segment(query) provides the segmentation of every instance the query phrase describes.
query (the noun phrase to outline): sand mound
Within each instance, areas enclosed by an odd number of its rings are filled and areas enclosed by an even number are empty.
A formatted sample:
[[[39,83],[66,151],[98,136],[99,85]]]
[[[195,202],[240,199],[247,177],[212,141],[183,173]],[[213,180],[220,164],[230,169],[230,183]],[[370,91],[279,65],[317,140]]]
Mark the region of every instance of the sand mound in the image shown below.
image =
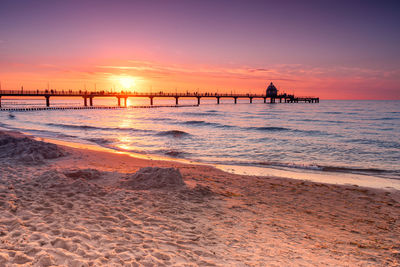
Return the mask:
[[[68,170],[64,172],[64,175],[70,178],[74,179],[78,179],[91,180],[99,178],[101,176],[101,172],[95,169],[75,169],[71,170]]]
[[[53,159],[61,157],[67,154],[60,148],[57,145],[34,140],[30,138],[25,137],[21,135],[12,135],[4,132],[0,132],[0,158],[11,158],[23,163],[28,164],[34,164],[43,163],[47,159]]]
[[[147,168],[142,168],[132,175],[128,176],[126,181],[123,182],[123,186],[131,189],[144,190],[155,188],[177,188],[185,186],[182,176],[179,170],[174,168],[145,167]]]

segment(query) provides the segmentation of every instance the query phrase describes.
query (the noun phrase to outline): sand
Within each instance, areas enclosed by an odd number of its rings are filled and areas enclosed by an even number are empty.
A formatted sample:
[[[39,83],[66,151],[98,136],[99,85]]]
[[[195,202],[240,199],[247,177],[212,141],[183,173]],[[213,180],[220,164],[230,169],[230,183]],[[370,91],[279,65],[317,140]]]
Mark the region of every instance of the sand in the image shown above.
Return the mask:
[[[174,162],[139,159],[124,155],[58,146],[26,139],[22,135],[0,132],[0,140],[8,139],[8,143],[0,141],[0,266],[318,266],[400,266],[400,192],[351,186],[332,185],[279,178],[233,175],[209,166],[191,165]],[[51,151],[51,157],[46,156],[42,151]]]

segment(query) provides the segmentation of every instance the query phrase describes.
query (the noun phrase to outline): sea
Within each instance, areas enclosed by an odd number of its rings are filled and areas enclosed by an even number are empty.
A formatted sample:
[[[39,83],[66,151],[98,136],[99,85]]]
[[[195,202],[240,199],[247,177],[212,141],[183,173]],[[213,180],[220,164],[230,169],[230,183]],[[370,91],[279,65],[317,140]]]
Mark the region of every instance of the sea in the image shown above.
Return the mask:
[[[261,100],[254,100],[251,105],[247,99],[243,99],[234,104],[232,99],[222,99],[221,104],[217,104],[215,99],[202,100],[201,106],[194,106],[198,101],[194,99],[180,99],[180,107],[161,107],[175,104],[175,99],[155,99],[155,108],[141,108],[137,106],[149,105],[149,99],[128,99],[128,108],[114,109],[84,109],[25,111],[0,111],[0,127],[11,130],[16,130],[42,138],[96,146],[115,151],[214,165],[227,171],[243,174],[273,176],[316,180],[331,183],[346,183],[364,185],[358,181],[373,181],[373,187],[400,187],[400,101],[322,100],[318,103],[284,103],[266,104]],[[2,99],[2,107],[39,107],[44,105],[44,99]],[[51,99],[52,106],[62,107],[69,106],[82,106],[82,99]],[[93,99],[97,106],[116,106],[116,99]]]

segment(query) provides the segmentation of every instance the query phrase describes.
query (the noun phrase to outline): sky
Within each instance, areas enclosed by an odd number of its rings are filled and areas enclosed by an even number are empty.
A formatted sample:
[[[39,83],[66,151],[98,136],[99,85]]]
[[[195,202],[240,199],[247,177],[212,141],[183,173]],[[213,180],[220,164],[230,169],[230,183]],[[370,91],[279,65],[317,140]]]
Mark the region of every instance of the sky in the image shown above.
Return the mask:
[[[324,99],[400,99],[400,1],[379,0],[260,1],[215,0],[211,1],[173,0],[156,1],[116,0],[77,1],[45,0],[28,1],[20,0],[0,0],[0,81],[2,90],[24,88],[25,90],[50,88],[59,89],[115,90],[181,92],[263,93],[270,82],[274,83],[281,92],[294,93],[300,96],[318,96]]]

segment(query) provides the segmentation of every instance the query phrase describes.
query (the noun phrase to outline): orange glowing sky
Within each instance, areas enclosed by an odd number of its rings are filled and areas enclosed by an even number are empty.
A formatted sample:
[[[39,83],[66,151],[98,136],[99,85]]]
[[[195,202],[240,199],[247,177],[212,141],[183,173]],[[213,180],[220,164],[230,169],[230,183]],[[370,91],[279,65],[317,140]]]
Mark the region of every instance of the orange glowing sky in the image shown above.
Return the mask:
[[[400,54],[397,46],[400,40],[398,29],[400,25],[396,10],[400,11],[397,2],[388,1],[385,6],[366,0],[361,7],[358,1],[333,1],[325,6],[318,1],[307,1],[301,5],[296,1],[284,1],[280,3],[265,1],[246,2],[242,1],[146,1],[44,1],[2,1],[0,32],[0,75],[1,89],[46,89],[48,85],[54,89],[121,90],[179,92],[210,92],[263,93],[268,83],[272,80],[281,91],[304,96],[318,96],[324,99],[400,99]]]

